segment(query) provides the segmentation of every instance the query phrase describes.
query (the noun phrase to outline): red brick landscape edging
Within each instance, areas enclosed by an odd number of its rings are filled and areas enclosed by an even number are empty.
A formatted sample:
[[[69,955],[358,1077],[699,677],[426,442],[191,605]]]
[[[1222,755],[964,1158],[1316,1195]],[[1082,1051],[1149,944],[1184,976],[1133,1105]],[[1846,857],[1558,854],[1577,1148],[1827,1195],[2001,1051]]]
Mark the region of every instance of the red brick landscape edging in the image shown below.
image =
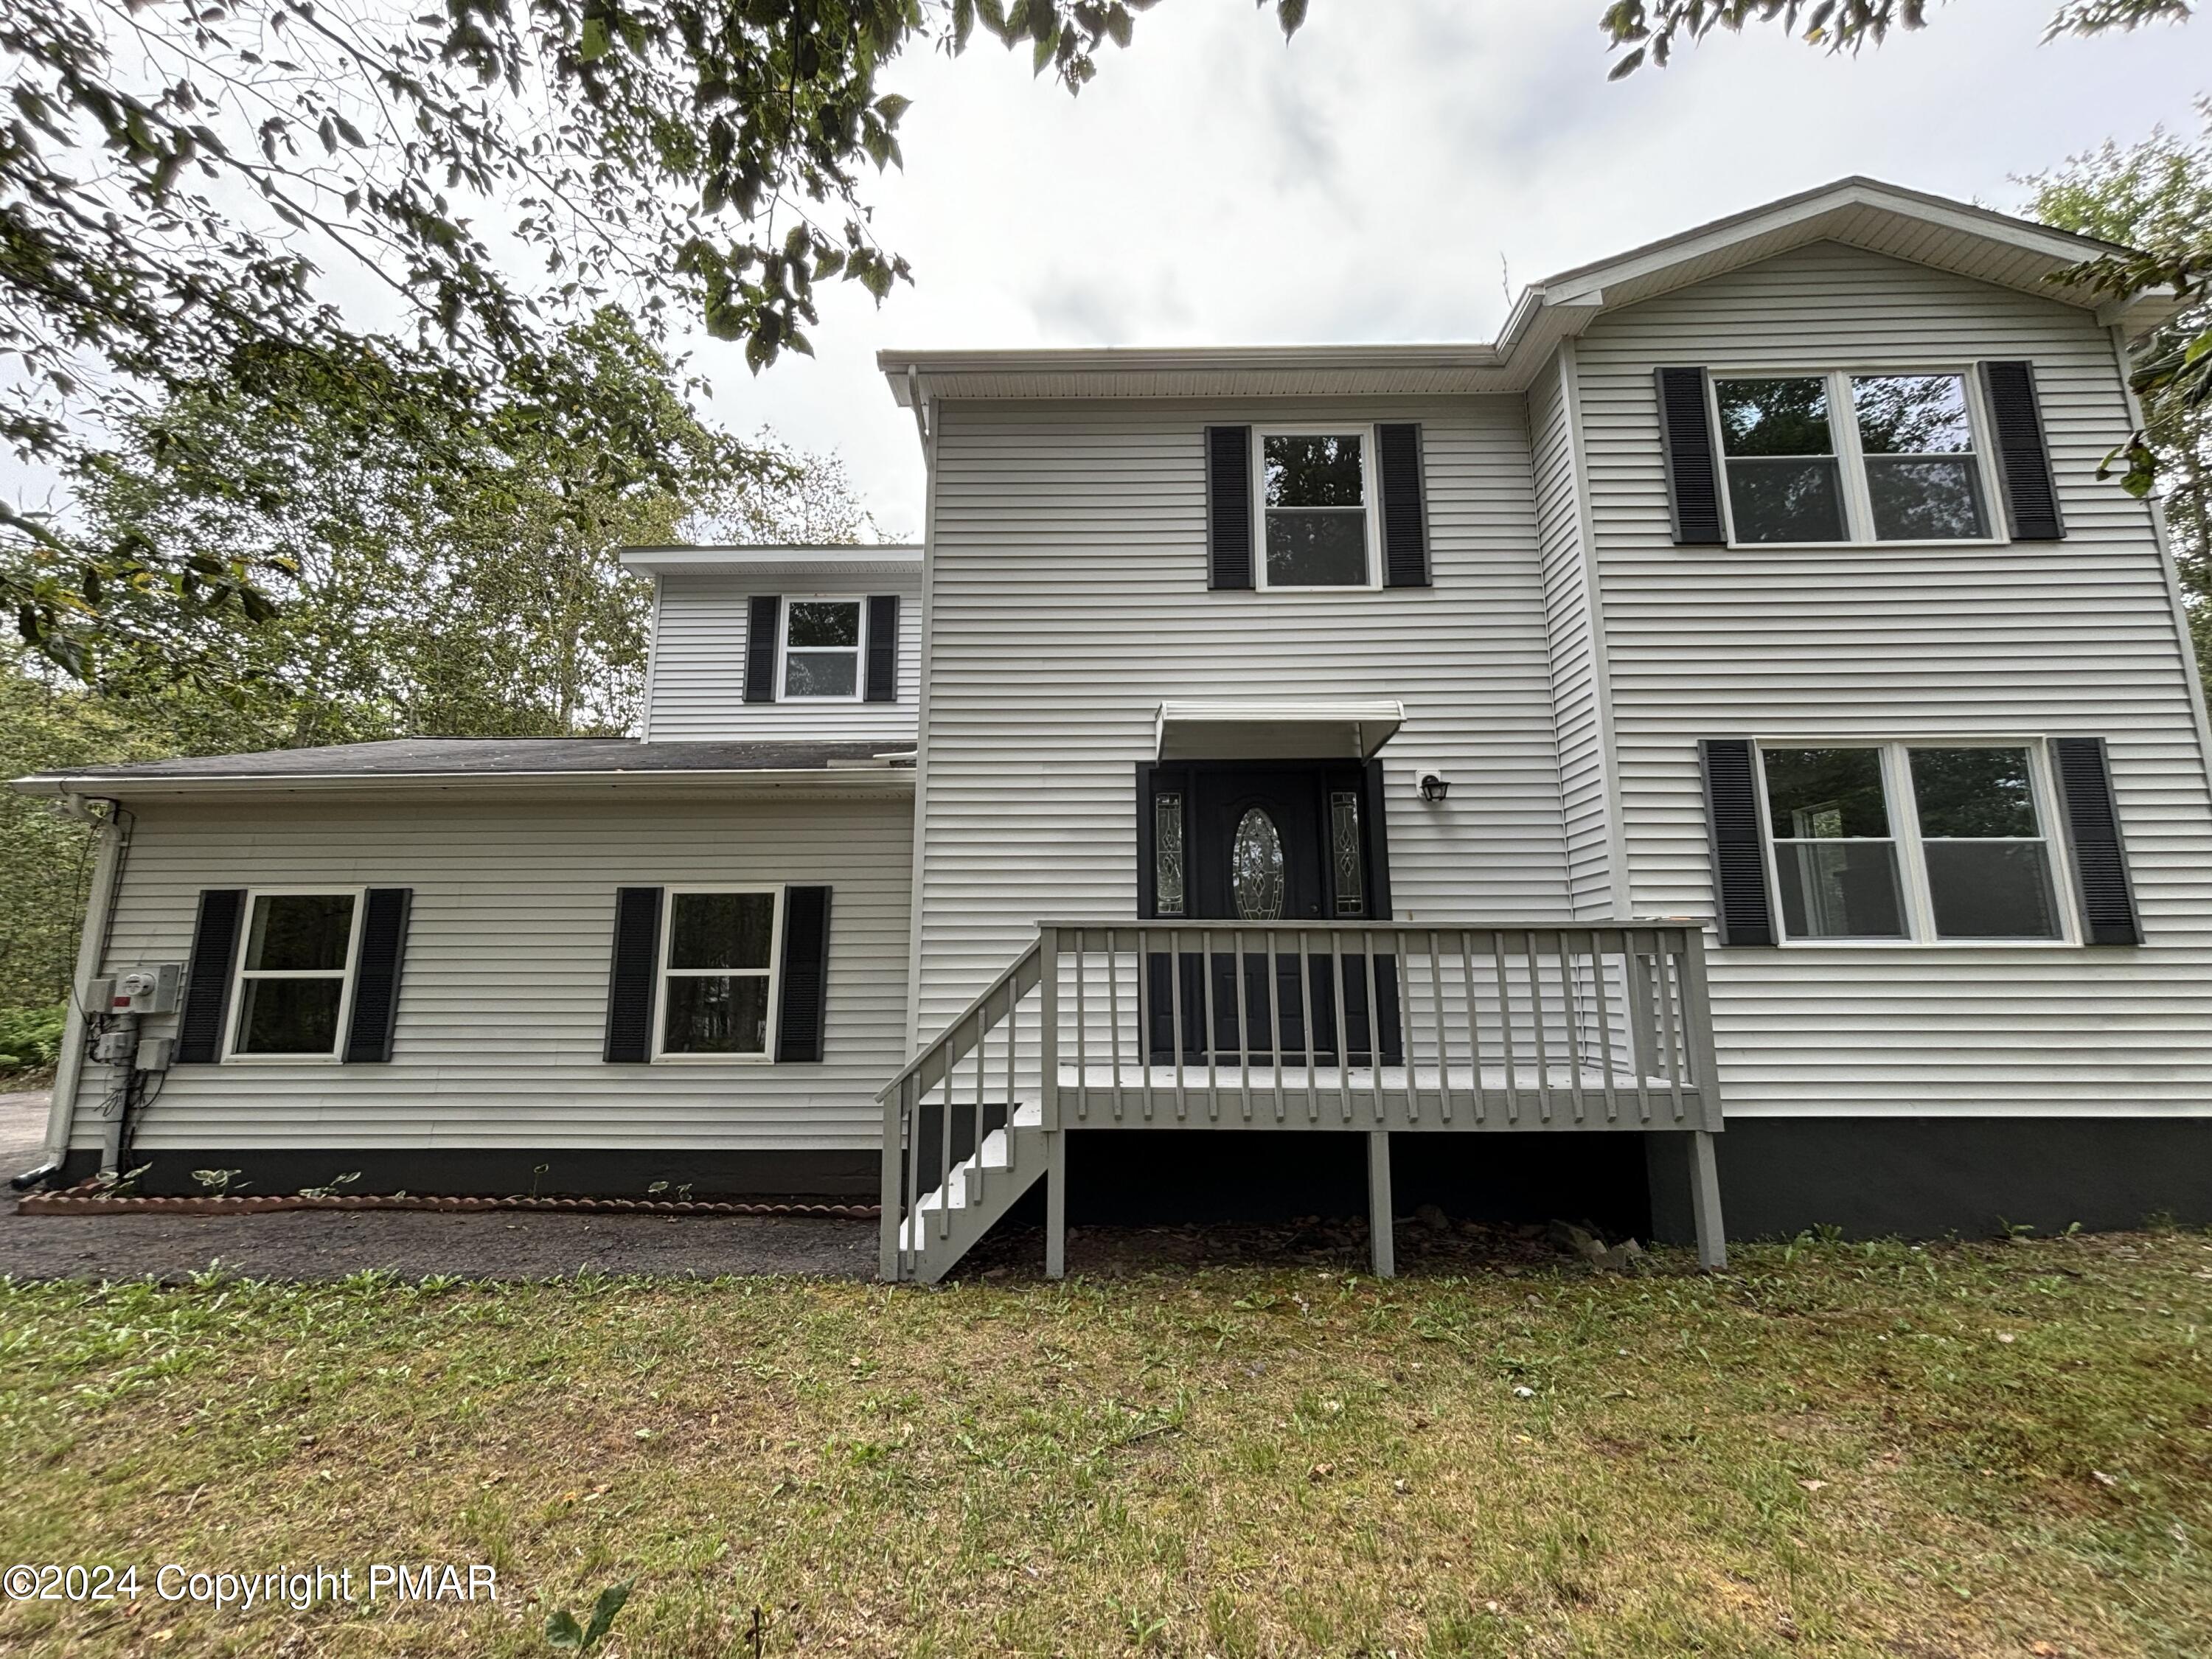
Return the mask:
[[[299,1210],[391,1210],[463,1212],[517,1211],[721,1216],[788,1216],[849,1219],[876,1219],[881,1212],[877,1205],[576,1197],[388,1195],[363,1194],[156,1197],[107,1194],[86,1185],[64,1191],[34,1193],[18,1200],[18,1213],[55,1215],[147,1213],[203,1216],[232,1215]]]

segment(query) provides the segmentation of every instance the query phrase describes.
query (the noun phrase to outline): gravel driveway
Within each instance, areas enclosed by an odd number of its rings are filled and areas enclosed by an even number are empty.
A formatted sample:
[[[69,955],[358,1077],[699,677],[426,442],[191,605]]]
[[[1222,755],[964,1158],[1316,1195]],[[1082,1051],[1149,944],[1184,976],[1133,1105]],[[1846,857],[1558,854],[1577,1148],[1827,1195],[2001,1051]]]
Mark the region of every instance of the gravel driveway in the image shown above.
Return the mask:
[[[873,1276],[877,1237],[873,1222],[807,1218],[638,1216],[589,1214],[291,1212],[228,1217],[19,1215],[9,1195],[0,1198],[0,1273],[21,1279],[180,1279],[216,1262],[241,1277],[327,1280],[378,1267],[412,1279],[439,1273],[473,1279],[541,1279],[590,1270],[610,1274],[698,1275],[781,1273],[841,1279]],[[0,1177],[40,1163],[48,1097],[43,1092],[0,1095]]]
[[[243,1278],[327,1280],[378,1267],[411,1279],[440,1273],[473,1279],[544,1279],[588,1270],[610,1274],[703,1275],[773,1273],[837,1278],[872,1277],[878,1236],[873,1222],[781,1217],[671,1217],[586,1214],[292,1212],[228,1217],[19,1215],[0,1214],[0,1272],[21,1279],[180,1279],[216,1262]]]

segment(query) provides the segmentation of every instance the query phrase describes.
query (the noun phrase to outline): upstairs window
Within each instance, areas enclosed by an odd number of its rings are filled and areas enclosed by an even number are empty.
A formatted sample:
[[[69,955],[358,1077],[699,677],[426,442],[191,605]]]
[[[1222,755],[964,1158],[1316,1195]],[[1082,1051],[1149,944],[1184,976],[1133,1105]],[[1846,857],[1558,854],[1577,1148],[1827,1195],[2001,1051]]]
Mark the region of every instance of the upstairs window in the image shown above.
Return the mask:
[[[1964,375],[1954,374],[1854,376],[1851,386],[1875,538],[1886,540],[1980,539],[1990,534]]]
[[[781,697],[787,701],[857,701],[860,696],[864,605],[860,599],[798,599],[783,605]]]
[[[329,1058],[337,1055],[343,1020],[359,909],[357,892],[258,892],[251,894],[235,996],[236,1018],[230,1053],[234,1057]]]
[[[1761,760],[1784,932],[1791,939],[2039,940],[2063,938],[2039,751],[2027,745],[1882,744],[1812,748],[1761,746]]]
[[[1263,538],[1259,586],[1265,589],[1373,587],[1371,459],[1370,431],[1262,431],[1258,434]]]
[[[1731,534],[1735,544],[1820,544],[1887,541],[1979,541],[1990,536],[1984,468],[1968,378],[1961,373],[1860,374],[1717,376],[1713,382]]]

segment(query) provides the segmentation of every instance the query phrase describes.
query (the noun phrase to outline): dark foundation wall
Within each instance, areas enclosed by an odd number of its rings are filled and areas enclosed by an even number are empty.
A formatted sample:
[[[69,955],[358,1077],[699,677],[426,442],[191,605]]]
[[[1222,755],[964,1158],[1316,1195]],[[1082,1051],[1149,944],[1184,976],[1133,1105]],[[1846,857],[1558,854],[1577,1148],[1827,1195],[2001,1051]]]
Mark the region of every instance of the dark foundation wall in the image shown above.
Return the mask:
[[[136,1152],[129,1162],[149,1166],[136,1190],[149,1196],[200,1195],[210,1190],[191,1177],[198,1170],[240,1170],[230,1190],[246,1194],[280,1194],[330,1184],[337,1175],[358,1171],[361,1177],[339,1189],[352,1194],[407,1193],[445,1196],[600,1196],[643,1198],[655,1181],[670,1183],[664,1199],[688,1183],[694,1199],[818,1197],[872,1202],[878,1191],[879,1158],[872,1152],[793,1151],[702,1151],[642,1152],[616,1149],[454,1149],[433,1151],[161,1150]],[[78,1151],[64,1164],[63,1185],[87,1179],[97,1170],[99,1153]]]
[[[2212,1222],[2212,1120],[2088,1119],[1736,1119],[1716,1139],[1725,1227],[1731,1238],[1788,1237],[1823,1224],[1842,1228],[1848,1237],[1987,1237],[2014,1224],[2055,1233],[2075,1223],[2088,1230],[2131,1229],[2158,1215],[2190,1225]],[[1686,1243],[1692,1236],[1686,1136],[1650,1135],[1650,1209],[1656,1237]]]
[[[1084,1130],[1073,1133],[1069,1146],[1069,1218],[1073,1224],[1162,1224],[1218,1221],[1271,1222],[1308,1214],[1337,1217],[1364,1216],[1367,1208],[1367,1138],[1364,1133],[1236,1130]],[[1643,1137],[1632,1133],[1398,1133],[1392,1137],[1393,1207],[1401,1217],[1431,1202],[1453,1218],[1506,1222],[1590,1221],[1613,1236],[1647,1234],[1650,1226]]]

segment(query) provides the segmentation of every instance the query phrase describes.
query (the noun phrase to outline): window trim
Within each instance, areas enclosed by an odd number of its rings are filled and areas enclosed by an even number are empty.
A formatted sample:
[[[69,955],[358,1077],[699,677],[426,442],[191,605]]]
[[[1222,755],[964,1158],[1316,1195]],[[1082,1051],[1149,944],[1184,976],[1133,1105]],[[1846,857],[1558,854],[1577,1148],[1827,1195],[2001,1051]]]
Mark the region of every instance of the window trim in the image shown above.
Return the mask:
[[[752,883],[671,884],[662,888],[662,915],[656,955],[649,1063],[677,1065],[719,1064],[757,1065],[775,1063],[782,987],[787,884]],[[758,1054],[721,1052],[702,1053],[671,1052],[665,1048],[669,979],[678,977],[766,976],[769,984],[763,1050]],[[672,969],[669,964],[678,901],[681,896],[725,894],[769,894],[775,900],[766,969]]]
[[[1994,424],[1986,408],[1977,365],[1955,363],[1859,364],[1838,368],[1709,368],[1705,375],[1705,392],[1727,549],[1745,551],[1989,547],[2011,544],[2003,514],[2004,498],[1993,454]],[[1884,539],[1876,536],[1872,498],[1850,382],[1858,377],[1952,375],[1962,381],[1988,534],[1978,538]],[[1841,540],[1800,542],[1743,541],[1736,536],[1726,436],[1717,390],[1722,380],[1817,379],[1827,381],[1832,454],[1840,475],[1846,537]]]
[[[1380,487],[1375,428],[1373,422],[1342,422],[1331,423],[1255,424],[1251,429],[1251,481],[1254,536],[1253,586],[1255,592],[1340,594],[1381,591],[1384,586],[1381,543]],[[1266,499],[1265,443],[1269,437],[1335,436],[1359,437],[1363,501],[1361,505],[1365,580],[1357,584],[1294,585],[1271,583],[1267,578],[1267,521],[1269,510]]]
[[[839,704],[860,702],[865,699],[868,621],[866,596],[848,594],[781,595],[778,629],[775,684],[778,702],[801,704]],[[848,696],[800,696],[791,693],[787,684],[790,647],[788,637],[795,606],[804,604],[836,604],[854,605],[857,615],[857,643],[851,648],[854,663],[854,691]],[[809,651],[843,651],[848,647],[805,647]]]
[[[2071,858],[2046,739],[2039,737],[1933,734],[1901,738],[1822,735],[1753,738],[1753,783],[1758,793],[1762,856],[1777,947],[1786,949],[2016,950],[2082,947],[2083,935],[2066,860]],[[2058,931],[2051,937],[1942,937],[1936,933],[1917,799],[1911,785],[1909,752],[1914,749],[2017,748],[2027,751],[2032,802],[2036,811]],[[1781,900],[1781,879],[1773,812],[1768,796],[1764,757],[1767,749],[1869,748],[1879,750],[1885,800],[1898,866],[1900,904],[1908,931],[1904,936],[1881,938],[1791,936]]]
[[[242,903],[230,986],[221,1063],[335,1065],[343,1063],[356,987],[360,939],[365,912],[366,886],[332,884],[294,884],[248,888]],[[343,965],[339,970],[249,970],[246,966],[256,907],[262,897],[350,896],[353,906]],[[342,985],[332,1046],[327,1053],[250,1053],[239,1048],[239,1040],[246,1015],[244,988],[249,978],[338,979]]]

